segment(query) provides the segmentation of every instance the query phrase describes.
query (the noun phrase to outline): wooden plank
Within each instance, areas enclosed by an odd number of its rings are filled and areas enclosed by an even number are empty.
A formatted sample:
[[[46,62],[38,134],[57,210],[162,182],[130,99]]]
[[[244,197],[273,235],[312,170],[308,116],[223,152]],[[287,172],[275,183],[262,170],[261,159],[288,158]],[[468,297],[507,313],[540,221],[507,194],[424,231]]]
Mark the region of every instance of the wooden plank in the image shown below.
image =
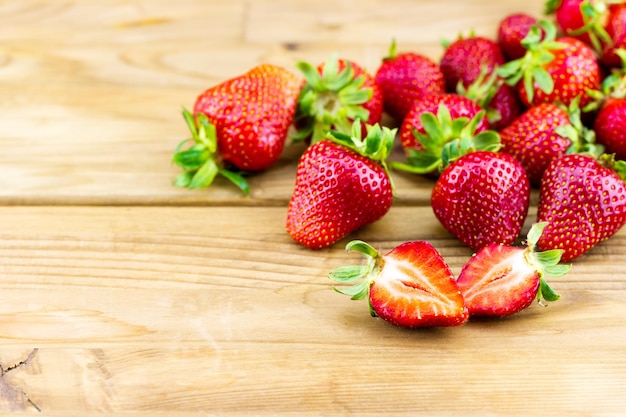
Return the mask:
[[[294,70],[297,60],[321,61],[336,52],[354,59],[373,73],[387,52],[390,39],[396,35],[402,48],[414,49],[437,59],[441,51],[440,39],[473,29],[480,33],[492,33],[497,18],[517,9],[539,14],[543,0],[501,2],[446,0],[413,2],[408,0],[350,2],[306,1],[214,1],[205,4],[189,0],[178,1],[175,7],[163,0],[146,3],[80,1],[61,4],[22,0],[5,2],[0,7],[3,18],[2,49],[0,53],[0,147],[3,151],[0,157],[0,204],[133,204],[206,204],[271,205],[284,202],[290,197],[295,163],[301,148],[286,152],[282,161],[266,175],[256,176],[252,181],[253,195],[245,200],[226,183],[207,191],[193,193],[170,186],[179,169],[171,164],[171,155],[178,142],[188,136],[180,112],[182,106],[191,107],[198,93],[220,81],[239,74],[262,62],[272,62]],[[427,201],[427,190],[412,187],[429,184],[399,175],[398,188],[402,200],[420,203]]]
[[[623,260],[626,232],[622,232],[574,263],[572,273],[552,283],[563,298],[545,308],[536,305],[506,320],[474,320],[459,328],[405,331],[369,317],[366,306],[333,292],[326,273],[337,266],[361,262],[358,256],[344,252],[342,243],[323,251],[306,250],[290,240],[283,228],[285,208],[207,207],[0,207],[0,364],[3,370],[0,409],[40,410],[57,415],[84,410],[110,412],[202,413],[235,415],[388,413],[402,415],[426,411],[435,415],[464,411],[471,415],[495,411],[508,414],[537,413],[549,403],[551,410],[570,415],[612,415],[623,411],[625,389],[626,305]],[[472,253],[443,230],[427,207],[395,207],[385,218],[355,234],[385,250],[407,239],[428,239],[439,249],[456,273]]]

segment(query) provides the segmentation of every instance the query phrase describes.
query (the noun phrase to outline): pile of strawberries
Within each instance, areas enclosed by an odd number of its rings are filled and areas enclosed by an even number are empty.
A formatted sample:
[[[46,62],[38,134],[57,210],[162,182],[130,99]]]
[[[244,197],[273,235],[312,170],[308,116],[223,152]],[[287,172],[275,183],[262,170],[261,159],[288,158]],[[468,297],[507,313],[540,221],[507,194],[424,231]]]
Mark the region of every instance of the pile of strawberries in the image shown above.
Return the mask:
[[[271,64],[259,65],[246,73],[209,88],[197,98],[193,111],[182,111],[192,135],[177,147],[173,161],[184,170],[174,181],[177,186],[199,188],[208,186],[221,175],[247,194],[249,189],[244,175],[265,170],[277,161],[289,139],[308,143],[298,162],[294,191],[287,208],[286,229],[296,242],[313,249],[324,249],[387,214],[393,202],[394,188],[390,170],[400,170],[433,178],[431,208],[443,227],[476,253],[455,280],[435,249],[426,242],[408,242],[383,256],[364,242],[352,241],[346,249],[356,249],[370,259],[367,266],[341,268],[330,275],[341,282],[362,281],[342,291],[357,299],[368,297],[372,313],[402,326],[463,324],[471,314],[508,315],[527,307],[533,299],[555,300],[559,296],[545,283],[544,275],[561,276],[567,269],[558,262],[573,260],[616,233],[626,222],[626,73],[626,0],[548,0],[544,19],[520,13],[503,17],[493,38],[473,35],[460,37],[445,45],[439,62],[416,52],[397,53],[395,41],[373,76],[355,62],[334,56],[316,66],[303,62],[296,64],[302,76]],[[539,188],[537,219],[527,239],[527,248],[512,247],[527,218],[532,187]],[[386,162],[398,138],[404,151],[405,161]],[[393,126],[382,126],[383,112],[393,120]]]

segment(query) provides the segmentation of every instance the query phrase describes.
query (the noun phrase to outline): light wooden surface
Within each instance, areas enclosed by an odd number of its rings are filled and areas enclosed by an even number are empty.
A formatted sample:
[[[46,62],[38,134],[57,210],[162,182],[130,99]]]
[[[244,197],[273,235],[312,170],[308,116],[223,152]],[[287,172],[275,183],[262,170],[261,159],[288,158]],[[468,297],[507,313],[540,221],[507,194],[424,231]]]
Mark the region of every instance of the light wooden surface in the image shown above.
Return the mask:
[[[536,305],[508,320],[474,320],[459,328],[405,331],[369,317],[366,306],[333,292],[326,274],[335,267],[361,261],[342,249],[347,239],[325,251],[310,251],[293,243],[283,226],[300,148],[290,147],[276,167],[251,179],[252,195],[243,198],[224,182],[195,193],[169,185],[178,170],[169,162],[173,148],[187,134],[180,113],[204,88],[266,61],[292,68],[297,60],[321,61],[334,52],[358,61],[373,72],[394,36],[402,49],[419,51],[438,60],[440,39],[471,31],[493,37],[498,18],[518,10],[540,15],[543,1],[433,0],[292,1],[288,0],[58,1],[11,0],[0,2],[0,352],[0,412],[16,411],[57,416],[102,414],[109,415],[387,415],[480,416],[501,415],[618,416],[626,410],[626,230],[575,262],[571,274],[551,283],[563,298],[545,309]],[[353,235],[386,250],[406,240],[426,239],[436,245],[456,273],[472,253],[443,230],[428,207],[431,180],[395,173],[399,196],[387,217]],[[533,205],[524,232],[537,212]]]

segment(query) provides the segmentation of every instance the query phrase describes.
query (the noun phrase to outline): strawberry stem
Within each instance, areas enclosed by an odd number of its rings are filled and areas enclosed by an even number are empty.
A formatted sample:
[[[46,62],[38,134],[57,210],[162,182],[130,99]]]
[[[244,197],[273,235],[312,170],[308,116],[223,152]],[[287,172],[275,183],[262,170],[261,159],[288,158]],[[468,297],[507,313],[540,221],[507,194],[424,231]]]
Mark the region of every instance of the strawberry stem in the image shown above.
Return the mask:
[[[230,181],[246,195],[249,195],[249,187],[247,182],[241,174],[228,170],[221,166],[221,159],[218,152],[216,126],[210,123],[206,115],[201,113],[194,117],[188,109],[183,109],[182,114],[192,136],[180,142],[176,148],[173,157],[173,162],[185,171],[176,177],[173,182],[175,186],[193,189],[204,188],[210,186],[219,174]]]
[[[352,300],[357,300],[366,299],[369,295],[369,288],[374,277],[382,267],[384,261],[382,255],[374,248],[366,242],[359,240],[353,240],[346,245],[346,252],[354,250],[364,255],[368,261],[366,266],[348,266],[340,267],[330,272],[328,277],[333,280],[342,283],[353,283],[357,283],[344,289],[333,287],[336,292],[350,296]]]

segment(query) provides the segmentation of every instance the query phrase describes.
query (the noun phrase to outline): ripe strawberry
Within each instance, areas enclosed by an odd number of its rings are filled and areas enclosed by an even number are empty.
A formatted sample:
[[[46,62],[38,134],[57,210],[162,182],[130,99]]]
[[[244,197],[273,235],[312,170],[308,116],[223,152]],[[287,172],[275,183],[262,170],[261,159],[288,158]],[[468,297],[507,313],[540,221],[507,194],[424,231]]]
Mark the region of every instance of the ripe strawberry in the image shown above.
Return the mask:
[[[450,115],[450,120],[454,120],[460,118],[465,118],[465,122],[472,119],[481,113],[482,109],[477,103],[466,97],[456,94],[431,95],[416,101],[405,117],[400,128],[400,138],[402,146],[406,152],[411,149],[424,149],[419,139],[419,134],[432,135],[432,139],[442,145],[451,140],[457,138],[456,132],[450,131],[445,134],[426,130],[428,126],[423,124],[422,117],[425,113],[437,114],[440,107],[443,103]],[[476,127],[476,134],[489,129],[489,125],[487,120],[483,118]]]
[[[531,27],[529,35],[521,42],[528,51],[522,58],[508,62],[497,69],[498,75],[505,79],[508,84],[516,86],[521,100],[526,107],[530,107],[545,102],[553,103],[558,102],[568,106],[578,97],[580,108],[584,107],[593,99],[587,94],[587,90],[596,90],[600,87],[601,75],[596,57],[592,49],[583,42],[575,38],[566,36],[556,39],[556,28],[552,23],[545,21],[540,21],[538,25]]]
[[[513,155],[525,169],[528,175],[531,185],[539,186],[544,171],[551,160],[566,153],[593,152],[598,154],[602,151],[595,145],[593,132],[584,127],[580,119],[580,112],[574,100],[569,111],[553,103],[544,103],[531,107],[507,127],[500,132],[502,151]]]
[[[602,42],[602,46],[600,52],[600,59],[602,63],[609,67],[618,68],[622,67],[622,61],[616,52],[620,49],[626,49],[626,2],[618,4],[613,4],[609,6],[607,20],[605,25],[605,29],[609,39]]]
[[[306,62],[300,62],[296,65],[302,72],[306,80],[299,99],[296,115],[296,125],[299,131],[293,138],[301,140],[309,140],[314,143],[325,138],[326,133],[330,130],[336,130],[348,135],[351,131],[352,122],[358,119],[365,123],[373,125],[381,121],[383,110],[383,100],[382,93],[374,78],[355,62],[333,56],[316,68]],[[364,124],[362,131],[366,130]]]
[[[289,128],[292,123],[302,82],[298,77],[283,68],[268,64],[264,64],[255,67],[246,73],[223,82],[204,91],[197,99],[194,106],[195,120],[189,111],[183,110],[183,116],[191,132],[192,137],[181,142],[176,149],[173,161],[186,171],[175,179],[174,185],[192,188],[201,188],[210,185],[218,174],[225,176],[246,193],[248,192],[248,185],[241,175],[229,170],[229,166],[245,171],[259,171],[268,168],[278,159],[282,152]],[[192,146],[183,149],[188,143]]]
[[[491,244],[479,250],[463,267],[458,277],[457,282],[471,316],[488,316],[505,317],[519,312],[530,306],[535,299],[543,306],[543,300],[554,301],[560,297],[545,280],[545,276],[560,277],[569,272],[570,266],[559,264],[562,250],[552,250],[544,252],[535,252],[535,246],[547,223],[536,223],[530,229],[527,239],[527,247],[523,248],[499,244]]]
[[[538,244],[543,249],[564,249],[562,259],[567,262],[584,254],[597,244],[609,238],[619,230],[626,222],[626,161],[615,161],[612,155],[603,155],[597,159],[588,155],[576,154],[569,154],[553,160],[548,166],[542,178],[540,189],[537,218],[539,222],[549,222]]]
[[[452,95],[439,96],[440,101],[435,114],[429,111],[425,111],[420,114],[419,125],[417,120],[413,121],[413,115],[406,118],[402,127],[406,133],[409,128],[409,123],[413,123],[412,130],[412,140],[416,142],[406,149],[407,163],[396,162],[392,164],[393,168],[400,170],[417,174],[429,174],[438,175],[451,158],[472,150],[490,150],[497,151],[500,147],[500,138],[496,132],[484,129],[484,111],[479,111],[471,119],[465,116],[459,116],[453,119],[451,112],[445,102],[451,103],[456,115],[463,114],[458,110],[462,110],[467,103]]]
[[[485,37],[470,35],[472,36],[466,38],[460,37],[452,43],[446,45],[440,62],[440,67],[445,79],[447,90],[449,92],[456,92],[459,83],[466,87],[475,81],[480,75],[482,69],[486,67],[489,73],[505,62],[502,52],[496,42]]]
[[[329,133],[329,139],[320,141],[310,146],[302,155],[297,168],[295,189],[288,205],[286,228],[293,239],[305,246],[314,249],[321,249],[329,246],[356,230],[379,219],[388,212],[392,204],[393,194],[392,184],[385,161],[391,151],[396,131],[379,125],[367,126],[367,136],[361,141],[362,134],[360,121],[354,121],[351,136],[333,131]]]
[[[347,289],[334,289],[340,293],[351,296],[352,300],[368,299],[371,314],[397,326],[410,328],[436,326],[460,326],[468,320],[468,313],[452,273],[442,256],[430,243],[423,241],[415,241],[403,243],[384,255],[365,242],[359,241],[350,241],[346,247],[347,252],[353,249],[365,255],[368,260],[367,266],[351,266],[338,268],[329,274],[330,278],[342,283],[352,283],[362,280]]]
[[[516,13],[505,16],[499,23],[497,33],[497,41],[506,59],[509,60],[519,59],[525,55],[526,49],[521,42],[528,34],[531,27],[537,24],[538,20],[533,16],[523,13]]]
[[[604,146],[607,153],[613,153],[618,160],[626,160],[626,98],[614,98],[608,100],[603,106],[596,116],[593,127],[596,134],[596,141]]]
[[[434,94],[441,94],[445,92],[445,84],[443,74],[437,64],[428,57],[412,52],[396,53],[396,41],[392,41],[388,56],[384,58],[375,75],[375,80],[382,93],[384,101],[384,110],[397,121],[402,121],[414,102],[423,97]]]
[[[530,184],[525,171],[521,164],[511,155],[486,151],[476,151],[462,155],[443,170],[432,190],[431,205],[435,215],[444,227],[466,245],[475,250],[493,243],[511,244],[519,235],[528,211],[530,195]]]

